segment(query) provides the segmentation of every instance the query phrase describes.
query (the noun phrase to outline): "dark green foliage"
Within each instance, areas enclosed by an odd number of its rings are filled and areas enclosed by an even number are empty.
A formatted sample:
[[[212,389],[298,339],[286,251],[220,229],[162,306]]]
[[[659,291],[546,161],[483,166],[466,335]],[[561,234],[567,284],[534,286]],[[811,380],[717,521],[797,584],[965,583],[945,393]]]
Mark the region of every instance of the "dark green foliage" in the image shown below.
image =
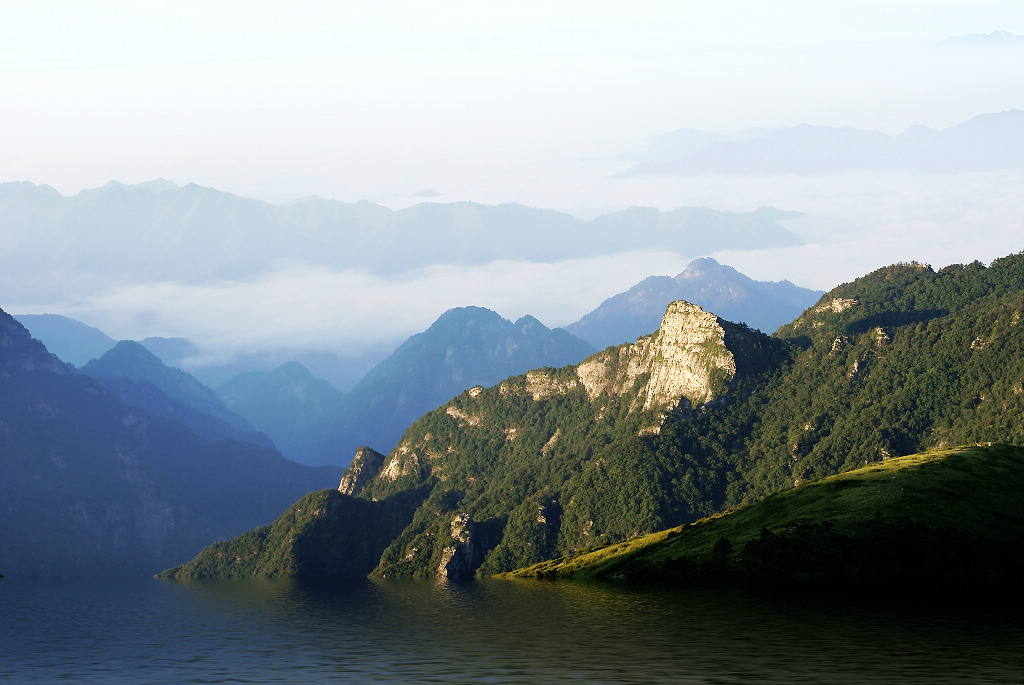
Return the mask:
[[[997,445],[941,451],[895,459],[776,494],[754,504],[714,518],[602,550],[537,565],[514,575],[542,577],[564,576],[714,582],[726,580],[791,581],[912,586],[1008,583],[1019,581],[1024,565],[1024,448]]]
[[[648,377],[642,374],[620,394],[588,396],[573,366],[508,378],[498,386],[463,393],[410,426],[378,475],[359,496],[380,501],[414,488],[426,494],[400,534],[389,540],[374,574],[390,576],[434,576],[448,548],[466,546],[482,573],[491,573],[683,524],[793,488],[796,484],[933,448],[979,442],[1024,442],[1024,253],[997,260],[989,267],[974,264],[935,271],[917,264],[891,266],[840,287],[771,338],[740,325],[722,323],[737,369],[726,394],[695,408],[684,402],[665,416],[643,411],[637,396]],[[785,544],[814,539],[843,558],[855,553],[838,531],[819,530],[814,520]],[[894,524],[895,528],[875,531],[880,541],[948,534],[942,526],[926,533]],[[722,534],[732,546],[702,563],[718,563],[742,550],[746,540]],[[453,539],[454,519],[465,516],[467,524],[459,529],[470,541]],[[610,378],[623,371],[613,348],[607,370]]]
[[[365,576],[375,567],[387,542],[401,531],[412,511],[421,502],[421,494],[413,489],[382,502],[373,502],[352,498],[331,489],[308,493],[271,524],[246,532],[229,541],[216,543],[206,548],[190,562],[164,571],[158,576],[170,579],[199,579],[211,577],[229,578],[258,576],[269,577],[301,577],[311,579],[327,579]]]

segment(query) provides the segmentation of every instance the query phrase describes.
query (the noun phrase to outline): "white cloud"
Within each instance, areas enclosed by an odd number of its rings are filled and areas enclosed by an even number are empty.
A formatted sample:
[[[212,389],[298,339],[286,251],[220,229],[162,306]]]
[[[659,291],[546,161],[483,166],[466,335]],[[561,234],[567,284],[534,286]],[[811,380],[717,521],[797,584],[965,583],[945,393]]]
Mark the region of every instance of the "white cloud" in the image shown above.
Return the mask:
[[[384,340],[401,340],[428,327],[442,312],[454,307],[472,305],[487,307],[512,320],[529,313],[551,327],[571,323],[604,300],[652,274],[675,275],[689,260],[671,252],[639,251],[618,255],[548,264],[502,261],[476,267],[430,266],[389,281],[361,271],[334,272],[322,267],[292,264],[251,282],[226,281],[205,285],[184,285],[170,282],[116,286],[99,294],[79,296],[74,302],[52,302],[17,308],[18,313],[41,312],[61,313],[85,321],[118,338],[142,338],[150,336],[184,336],[213,353],[272,350],[284,347],[355,354]]]

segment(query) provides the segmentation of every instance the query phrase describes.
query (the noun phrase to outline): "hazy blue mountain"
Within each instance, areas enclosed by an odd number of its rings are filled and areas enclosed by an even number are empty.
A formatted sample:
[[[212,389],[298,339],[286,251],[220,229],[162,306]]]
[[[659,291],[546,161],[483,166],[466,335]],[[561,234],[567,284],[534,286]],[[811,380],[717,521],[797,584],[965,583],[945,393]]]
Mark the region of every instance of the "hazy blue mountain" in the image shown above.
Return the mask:
[[[310,463],[348,464],[359,446],[368,445],[392,447],[410,423],[470,387],[491,385],[510,375],[543,366],[560,366],[580,360],[594,350],[589,344],[561,329],[549,329],[532,316],[524,316],[514,323],[487,309],[478,307],[460,307],[445,312],[425,331],[411,337],[390,356],[375,367],[345,396],[340,410],[319,422],[311,436],[314,442],[309,452],[295,456]]]
[[[318,377],[326,380],[340,390],[349,390],[371,369],[391,353],[398,343],[386,341],[362,353],[353,355],[324,351],[313,351],[285,348],[254,353],[240,353],[229,361],[212,363],[207,360],[196,361],[204,353],[192,341],[179,337],[149,337],[138,342],[155,355],[166,365],[185,370],[208,387],[216,387],[241,374],[253,371],[268,373],[282,365],[294,361],[303,365]],[[15,319],[27,327],[32,334],[64,361],[80,367],[111,349],[118,342],[102,331],[75,319],[60,315],[45,314],[41,315],[15,315]]]
[[[685,130],[659,136],[648,150],[640,154],[641,161],[620,174],[624,177],[649,175],[702,173],[706,172],[751,174],[772,173],[817,174],[859,169],[892,169],[939,173],[950,173],[1024,167],[1024,110],[1013,109],[999,113],[983,114],[941,131],[915,126],[896,136],[853,128],[804,125],[792,127],[753,131],[735,138]]]
[[[270,436],[284,455],[300,461],[309,457],[310,442],[309,433],[315,423],[326,416],[335,414],[342,404],[343,394],[325,380],[316,377],[299,362],[288,362],[268,372],[252,371],[237,375],[216,388],[217,394],[231,410],[246,418],[255,428]]]
[[[283,365],[294,361],[308,369],[314,376],[325,380],[341,391],[349,390],[372,368],[394,351],[400,341],[383,341],[357,354],[347,354],[325,350],[315,351],[292,348],[284,348],[254,352],[241,352],[231,360],[227,362],[194,364],[190,359],[183,360],[184,368],[209,387],[217,388],[239,375],[253,371],[268,373]]]
[[[272,448],[274,444],[264,435],[258,434],[246,420],[228,408],[215,392],[184,371],[165,365],[159,358],[138,342],[125,340],[118,343],[108,352],[84,365],[80,372],[94,378],[116,392],[128,403],[141,408],[154,417],[178,420],[203,437],[221,439],[232,437],[246,440]]]
[[[181,369],[185,368],[184,362],[188,359],[199,354],[200,350],[194,343],[184,338],[178,337],[169,338],[163,337],[148,337],[138,342],[144,347],[161,360],[164,364]]]
[[[272,450],[238,440],[206,441],[176,422],[160,420],[128,404],[92,378],[72,372],[10,316],[0,310],[0,502],[0,570],[12,577],[122,576],[151,574],[212,542],[272,520],[285,507],[310,490],[336,485],[341,469],[317,469],[290,462]]]
[[[116,341],[98,329],[66,316],[51,314],[15,315],[15,319],[27,328],[33,337],[41,341],[52,353],[57,355],[60,359],[77,367],[81,367],[91,359],[98,357],[115,345]]]
[[[985,34],[973,33],[951,37],[942,41],[942,45],[956,47],[1007,47],[1024,48],[1024,36],[1002,30],[998,30]]]
[[[147,281],[172,279],[180,283],[251,277],[288,261],[319,265],[338,270],[357,267],[385,276],[432,264],[478,264],[511,259],[547,262],[649,248],[672,250],[685,254],[725,247],[759,248],[800,243],[798,237],[778,224],[769,213],[720,213],[705,209],[662,211],[638,208],[586,221],[556,211],[509,204],[491,206],[467,202],[446,204],[424,203],[396,211],[365,201],[352,204],[314,198],[279,206],[192,184],[159,190],[113,183],[65,198],[51,188],[27,183],[4,183],[0,185],[0,237],[5,245],[0,284],[12,296],[25,276],[37,283],[39,273],[85,273]]]
[[[662,276],[649,277],[626,291],[607,299],[597,308],[565,329],[599,348],[632,341],[657,329],[667,304],[682,299],[698,305],[707,310],[715,312],[727,320],[741,322],[768,333],[791,321],[820,297],[822,292],[799,287],[787,281],[775,282],[756,281],[710,258],[693,260],[684,271],[674,277]]]

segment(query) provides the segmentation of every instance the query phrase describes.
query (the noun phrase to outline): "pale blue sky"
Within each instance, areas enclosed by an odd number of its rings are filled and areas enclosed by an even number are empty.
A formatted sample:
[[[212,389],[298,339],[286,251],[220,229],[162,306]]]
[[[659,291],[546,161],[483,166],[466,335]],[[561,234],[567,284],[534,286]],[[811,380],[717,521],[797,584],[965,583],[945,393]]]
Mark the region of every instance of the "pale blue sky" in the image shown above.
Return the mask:
[[[950,36],[1004,30],[1024,35],[1024,3],[1000,1],[718,2],[376,2],[68,2],[0,2],[0,112],[4,145],[0,179],[50,183],[66,194],[112,179],[135,183],[157,177],[196,182],[278,202],[312,193],[345,200],[389,198],[429,187],[465,199],[544,201],[534,179],[543,178],[554,199],[568,187],[615,169],[581,162],[636,149],[658,133],[681,128],[720,130],[808,123],[900,130],[916,122],[943,128],[980,113],[1024,106],[1024,64],[993,64],[994,54],[939,49],[936,43]],[[584,196],[561,202],[566,210],[595,204]]]
[[[943,129],[982,113],[1024,108],[1024,48],[943,44],[948,37],[1004,31],[1024,36],[1024,1],[859,0],[855,2],[749,1],[395,2],[230,1],[120,2],[0,0],[0,180],[45,183],[68,195],[115,179],[133,184],[161,177],[279,203],[312,194],[351,202],[365,198],[395,207],[417,202],[416,192],[434,188],[437,201],[519,202],[589,216],[634,205],[752,211],[764,203],[806,214],[789,226],[808,242],[798,248],[713,255],[753,277],[827,289],[891,262],[918,259],[939,266],[958,261],[989,260],[1024,248],[1024,170],[945,175],[854,172],[814,178],[792,176],[610,179],[654,136],[685,127],[723,132],[806,123],[876,129],[895,134],[916,123]],[[106,283],[97,275],[93,289],[68,286],[68,298],[0,303],[9,311],[66,313],[122,338],[180,334],[225,350],[266,347],[305,337],[315,344],[354,349],[374,335],[397,339],[420,330],[447,308],[472,304],[491,307],[510,319],[531,313],[550,325],[565,325],[649,274],[677,274],[694,255],[631,253],[608,260],[576,260],[550,265],[503,262],[471,270],[437,264],[396,281],[377,281],[359,273],[321,273],[296,265],[237,284]],[[310,303],[311,292],[351,292],[359,297]],[[61,274],[40,274],[51,283]]]

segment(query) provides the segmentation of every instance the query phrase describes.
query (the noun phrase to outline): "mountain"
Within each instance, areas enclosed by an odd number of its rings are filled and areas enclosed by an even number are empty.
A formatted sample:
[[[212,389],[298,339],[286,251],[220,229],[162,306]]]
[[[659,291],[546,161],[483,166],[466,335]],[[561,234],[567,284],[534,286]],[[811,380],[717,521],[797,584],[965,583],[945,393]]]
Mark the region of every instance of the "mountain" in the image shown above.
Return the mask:
[[[686,300],[731,321],[743,322],[762,331],[770,332],[791,321],[820,297],[822,292],[799,287],[787,281],[775,282],[756,281],[710,258],[693,260],[685,270],[673,278],[653,275],[626,291],[607,299],[597,308],[565,329],[599,348],[631,341],[656,329],[667,305],[674,300]]]
[[[51,351],[64,361],[78,367],[85,365],[88,361],[101,355],[113,347],[117,343],[102,331],[71,318],[53,314],[40,314],[38,315],[16,315],[14,318],[31,332],[32,336],[39,340]]]
[[[586,221],[555,211],[508,204],[492,206],[463,202],[449,204],[425,203],[396,211],[364,201],[352,204],[313,198],[281,207],[192,184],[158,190],[113,183],[66,197],[49,187],[23,183],[1,183],[0,188],[0,236],[5,248],[0,265],[0,290],[24,302],[39,300],[42,274],[88,275],[134,282],[172,281],[185,284],[256,277],[288,263],[318,265],[334,270],[357,269],[388,276],[433,264],[484,264],[499,260],[555,261],[651,248],[691,254],[740,245],[748,249],[798,244],[800,240],[766,213],[720,213],[705,209],[684,209],[667,212],[639,208]]]
[[[725,322],[693,305],[681,301],[668,307],[660,331],[629,345],[603,351],[574,366],[541,369],[510,378],[490,388],[475,386],[413,424],[386,458],[371,450],[362,450],[346,474],[344,489],[403,523],[401,534],[371,546],[361,542],[365,524],[348,521],[351,497],[340,492],[316,494],[317,517],[301,516],[294,507],[271,528],[253,532],[261,541],[250,549],[268,549],[276,560],[293,543],[308,551],[291,555],[298,575],[341,572],[340,568],[324,561],[311,547],[350,550],[344,570],[389,577],[415,575],[471,576],[478,569],[501,571],[546,558],[580,539],[623,536],[678,514],[681,501],[666,502],[667,491],[660,475],[644,468],[644,440],[658,433],[666,411],[686,413],[726,396],[734,379],[763,371],[781,358],[782,349],[759,332]],[[215,553],[210,550],[166,575],[173,577],[202,577],[221,574],[276,573],[277,565],[260,554],[234,554],[239,539]],[[225,567],[223,558],[241,558]],[[295,506],[310,509],[310,500]]]
[[[238,375],[254,371],[265,373],[292,361],[299,362],[317,376],[326,380],[342,390],[348,390],[375,365],[392,352],[397,343],[382,343],[358,355],[284,348],[271,351],[237,353],[231,361],[216,362],[204,357],[204,351],[191,341],[184,338],[147,337],[139,342],[168,366],[185,370],[205,385],[212,387],[219,386]],[[50,350],[64,361],[80,367],[111,349],[118,342],[100,330],[70,317],[51,314],[33,315],[28,314],[13,316]]]
[[[166,365],[180,369],[185,368],[185,362],[189,358],[200,354],[200,350],[194,343],[187,339],[179,337],[170,338],[162,337],[148,337],[138,342]]]
[[[216,388],[217,394],[231,410],[247,418],[257,429],[270,436],[285,455],[302,461],[309,451],[309,434],[317,422],[338,412],[343,400],[343,394],[326,381],[315,377],[310,371],[297,362],[287,362],[269,372],[253,371],[239,374]]]
[[[394,446],[411,422],[472,386],[493,384],[509,376],[542,366],[560,366],[580,360],[594,351],[590,345],[561,329],[549,329],[532,316],[525,316],[513,323],[488,309],[477,307],[459,307],[445,312],[424,332],[412,336],[372,370],[344,396],[341,407],[318,422],[312,431],[313,444],[307,453],[297,454],[296,458],[309,463],[347,463],[358,446],[365,445]]]
[[[1024,36],[1000,30],[984,34],[973,33],[951,37],[942,41],[941,45],[955,47],[1007,47],[1024,48]]]
[[[0,568],[10,577],[60,577],[135,576],[151,573],[197,551],[214,540],[229,537],[267,521],[303,494],[338,479],[338,470],[312,468],[288,461],[272,450],[237,440],[206,441],[175,421],[160,420],[129,404],[90,377],[73,373],[11,316],[0,310],[0,521]]]
[[[737,139],[695,131],[679,131],[656,138],[650,149],[640,155],[642,160],[618,175],[624,177],[669,174],[719,173],[736,174],[793,173],[810,175],[852,170],[911,170],[932,173],[950,173],[1022,168],[1024,161],[1024,110],[1011,109],[1000,113],[983,114],[941,131],[915,125],[897,136],[852,128],[803,125],[792,127],[752,131]]]
[[[511,577],[647,579],[714,582],[726,580],[799,581],[851,584],[873,583],[888,587],[956,584],[961,589],[972,584],[1016,583],[1024,566],[1024,448],[991,444],[963,447],[894,458],[778,493],[738,510],[636,539],[586,551],[513,572]]]
[[[487,388],[473,387],[413,423],[387,456],[365,449],[345,474],[345,492],[322,492],[290,509],[276,524],[205,552],[166,575],[176,577],[231,574],[325,577],[367,572],[377,576],[466,577],[508,571],[569,554],[575,550],[686,524],[843,471],[930,449],[985,442],[1024,444],[1024,335],[1024,257],[1024,252],[983,264],[953,265],[937,271],[918,263],[896,264],[835,288],[795,320],[770,336],[720,319],[685,301],[669,305],[659,331],[634,343],[609,348],[575,365],[534,370]],[[380,526],[403,531],[385,540],[365,538],[365,525],[382,511]],[[268,562],[291,553],[287,569]]]
[[[178,420],[198,434],[208,439],[238,438],[273,448],[275,444],[264,435],[257,433],[245,419],[228,408],[215,392],[184,371],[166,366],[160,359],[140,343],[127,340],[117,343],[110,351],[82,366],[81,373],[95,379],[122,397],[127,403],[142,409],[155,418]]]

